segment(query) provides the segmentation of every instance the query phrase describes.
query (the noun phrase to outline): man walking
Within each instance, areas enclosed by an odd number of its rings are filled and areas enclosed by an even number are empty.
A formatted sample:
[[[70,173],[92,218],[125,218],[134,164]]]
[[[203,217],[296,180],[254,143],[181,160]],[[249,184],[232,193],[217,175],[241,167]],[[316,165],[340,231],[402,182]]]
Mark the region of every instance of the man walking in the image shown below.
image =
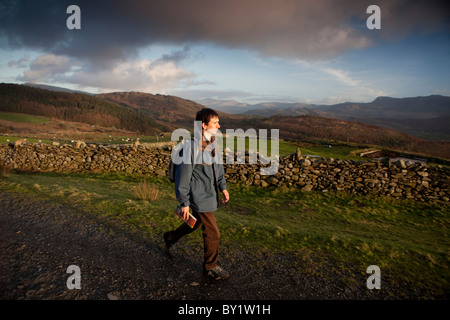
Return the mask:
[[[182,237],[196,230],[201,226],[202,230],[204,246],[204,255],[203,270],[204,274],[215,279],[226,279],[230,274],[217,264],[219,248],[220,233],[214,215],[218,207],[218,190],[222,192],[224,204],[229,200],[222,161],[203,161],[207,159],[213,160],[216,156],[217,142],[215,142],[215,135],[220,127],[218,114],[213,109],[205,108],[196,113],[196,121],[201,121],[201,137],[196,137],[190,142],[190,148],[184,148],[183,151],[190,150],[190,160],[177,165],[175,173],[175,186],[176,198],[180,203],[182,215],[187,218],[190,208],[197,221],[192,229],[188,224],[184,223],[177,229],[164,233],[164,240],[167,250]],[[202,162],[198,161],[198,153]]]

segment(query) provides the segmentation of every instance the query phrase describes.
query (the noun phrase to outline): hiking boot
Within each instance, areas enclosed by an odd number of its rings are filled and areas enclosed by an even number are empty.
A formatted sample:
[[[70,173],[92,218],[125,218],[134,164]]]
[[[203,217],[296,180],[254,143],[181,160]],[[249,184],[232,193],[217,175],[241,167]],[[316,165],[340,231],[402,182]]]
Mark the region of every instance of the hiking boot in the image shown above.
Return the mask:
[[[205,270],[204,273],[208,278],[211,278],[215,280],[226,279],[231,275],[225,270],[219,266],[217,266],[214,268],[209,270]]]
[[[169,250],[170,248],[173,244],[169,242],[167,238],[168,232],[167,232],[163,234],[163,237],[165,245],[165,249],[167,254],[170,254]]]

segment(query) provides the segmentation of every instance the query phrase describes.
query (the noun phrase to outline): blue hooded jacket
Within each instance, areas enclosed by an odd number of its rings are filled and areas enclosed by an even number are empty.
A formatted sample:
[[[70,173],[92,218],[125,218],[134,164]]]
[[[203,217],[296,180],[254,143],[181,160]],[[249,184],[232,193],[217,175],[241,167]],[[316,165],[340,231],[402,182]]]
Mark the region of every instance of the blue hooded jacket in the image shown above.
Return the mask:
[[[216,211],[218,207],[218,196],[216,186],[220,192],[227,189],[222,161],[218,161],[212,162],[211,156],[206,154],[209,151],[202,151],[201,144],[200,145],[193,139],[186,143],[183,147],[182,152],[186,150],[190,156],[190,161],[186,161],[188,157],[183,157],[183,163],[176,165],[175,176],[175,189],[176,197],[182,207],[190,206],[194,210],[198,212],[209,212]]]

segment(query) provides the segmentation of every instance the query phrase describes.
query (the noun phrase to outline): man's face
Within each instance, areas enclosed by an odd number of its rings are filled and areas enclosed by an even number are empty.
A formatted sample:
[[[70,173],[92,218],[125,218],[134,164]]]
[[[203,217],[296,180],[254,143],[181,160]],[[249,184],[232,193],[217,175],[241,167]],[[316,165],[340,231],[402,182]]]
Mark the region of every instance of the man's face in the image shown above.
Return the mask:
[[[215,135],[216,134],[218,129],[220,128],[219,119],[218,117],[212,117],[207,125],[204,123],[202,124],[203,130],[209,132],[210,134]]]

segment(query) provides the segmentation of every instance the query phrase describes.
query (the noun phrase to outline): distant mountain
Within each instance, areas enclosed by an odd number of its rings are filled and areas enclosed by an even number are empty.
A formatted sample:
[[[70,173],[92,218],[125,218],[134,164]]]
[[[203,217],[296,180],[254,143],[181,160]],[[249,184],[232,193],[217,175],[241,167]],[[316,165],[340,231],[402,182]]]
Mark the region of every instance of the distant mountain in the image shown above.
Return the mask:
[[[374,101],[367,103],[349,102],[331,105],[320,105],[300,103],[284,103],[276,102],[239,106],[233,105],[232,100],[225,103],[219,100],[213,101],[209,101],[205,105],[224,111],[247,115],[257,115],[267,117],[278,115],[287,116],[292,116],[309,115],[355,121],[381,126],[415,135],[422,138],[435,140],[437,139],[450,140],[449,120],[450,114],[450,96],[432,95],[424,97],[397,98],[385,97],[378,97]]]
[[[196,101],[201,104],[226,113],[237,114],[242,114],[243,110],[247,110],[251,105],[246,103],[241,103],[237,101],[233,100],[222,100],[207,98],[208,99],[203,99]]]
[[[198,102],[219,111],[235,114],[253,115],[269,117],[275,115],[280,115],[295,116],[309,114],[316,114],[312,111],[305,111],[304,108],[315,105],[303,103],[292,103],[270,102],[266,102],[255,104],[240,103],[234,100],[203,99],[197,101]]]
[[[433,140],[450,140],[450,128],[449,124],[450,114],[450,97],[437,95],[430,95],[432,96],[420,97],[402,98],[380,97],[369,103],[347,103],[330,106],[321,106],[317,108],[325,117],[332,117],[382,126],[400,131],[426,139]]]
[[[450,116],[450,96],[432,95],[431,96],[402,98],[380,97],[369,103],[352,102],[348,102],[331,105],[323,105],[300,103],[269,102],[254,104],[245,104],[229,100],[225,100],[205,99],[200,101],[208,107],[212,107],[225,112],[229,112],[240,114],[268,116],[279,115],[294,116],[308,114],[312,114],[316,115],[320,114],[335,118],[377,118],[416,119],[429,119],[444,116]]]
[[[328,115],[341,118],[377,118],[400,119],[431,119],[446,116],[450,116],[450,96],[432,95],[431,96],[421,97],[398,98],[384,97],[377,97],[374,101],[367,103],[358,103],[350,102],[328,106],[316,106],[317,110],[323,111]]]

